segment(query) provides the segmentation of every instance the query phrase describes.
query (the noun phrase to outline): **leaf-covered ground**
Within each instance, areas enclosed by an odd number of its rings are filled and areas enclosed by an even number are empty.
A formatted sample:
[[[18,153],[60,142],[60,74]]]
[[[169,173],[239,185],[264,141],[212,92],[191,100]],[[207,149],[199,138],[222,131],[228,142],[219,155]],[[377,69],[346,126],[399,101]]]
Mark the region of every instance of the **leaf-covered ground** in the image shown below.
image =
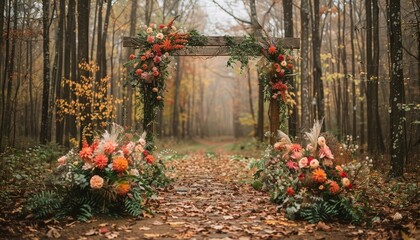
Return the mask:
[[[10,221],[4,218],[0,218],[1,231],[7,236],[17,238],[38,239],[59,237],[63,239],[237,239],[386,239],[414,239],[419,236],[416,227],[418,213],[411,213],[418,210],[418,206],[407,208],[406,212],[400,211],[403,215],[404,219],[393,221],[391,214],[396,211],[378,200],[379,211],[390,216],[380,216],[380,222],[371,227],[331,223],[308,224],[302,221],[291,221],[286,219],[281,209],[269,201],[267,194],[256,191],[250,187],[249,182],[252,177],[252,171],[247,168],[249,163],[248,159],[211,151],[181,156],[168,160],[169,175],[175,180],[171,186],[161,191],[158,197],[151,202],[155,215],[144,214],[141,218],[136,219],[119,217],[97,217],[86,223],[70,221],[66,222],[58,222],[51,220],[38,222],[24,219]],[[221,143],[205,142],[213,150],[222,149]]]

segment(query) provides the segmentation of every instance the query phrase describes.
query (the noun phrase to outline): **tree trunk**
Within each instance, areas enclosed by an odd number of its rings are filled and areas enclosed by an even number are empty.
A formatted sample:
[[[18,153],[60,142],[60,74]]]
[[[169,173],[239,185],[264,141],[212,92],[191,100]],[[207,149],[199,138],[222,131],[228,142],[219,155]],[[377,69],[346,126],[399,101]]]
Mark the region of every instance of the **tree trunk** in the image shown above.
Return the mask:
[[[250,68],[248,64],[247,66],[247,73],[248,91],[249,103],[251,116],[253,121],[253,124],[254,136],[257,137],[257,125],[255,119],[255,114],[253,104],[253,97],[252,92],[251,77]]]
[[[89,42],[89,16],[90,0],[78,0],[77,5],[78,13],[77,17],[78,21],[78,63],[89,63],[89,48],[88,50]],[[81,120],[80,129],[80,145],[84,140],[90,144],[92,141],[92,121],[90,117],[91,111],[91,100],[84,96],[81,96],[80,99],[81,104],[85,107],[81,112],[81,114],[86,117]],[[89,78],[89,71],[84,70],[86,69],[79,68],[78,73],[81,81],[82,78]]]
[[[355,59],[354,34],[354,16],[353,18],[354,12],[354,8],[353,3],[354,2],[350,1],[350,24],[351,24],[350,28],[351,40],[351,53],[352,71],[351,75],[352,85],[352,107],[352,131],[353,139],[356,139],[357,133],[357,100],[356,96],[355,75],[355,69],[356,65],[355,63]]]
[[[404,103],[404,89],[402,43],[401,18],[400,1],[394,0],[387,0],[388,14],[388,26],[390,53],[390,73],[391,77],[390,88],[390,105],[391,109],[390,118],[390,124],[391,140],[390,144],[391,166],[389,176],[394,178],[403,176],[404,171],[405,149],[405,114],[402,106]]]
[[[323,83],[321,79],[322,75],[321,54],[321,42],[319,30],[320,30],[319,24],[320,20],[319,0],[314,0],[314,8],[312,12],[313,18],[313,24],[312,35],[313,47],[314,69],[314,94],[316,97],[316,107],[317,117],[319,120],[323,119],[325,115],[324,104],[324,100]],[[325,131],[325,122],[323,120],[322,131]]]
[[[7,25],[5,53],[5,63],[2,76],[2,109],[0,132],[0,152],[3,152],[3,137],[8,130],[6,117],[8,113],[7,110],[8,104],[7,106],[6,99],[6,86],[7,74],[9,71],[9,65],[13,62],[9,60],[10,37],[10,33],[11,27],[10,29],[11,18],[12,0],[9,0],[7,15]]]
[[[284,17],[284,25],[285,37],[293,37],[294,33],[293,32],[293,1],[283,1]],[[292,107],[292,112],[288,119],[288,123],[289,135],[295,137],[297,132],[298,115],[297,112],[297,104]],[[294,77],[287,77],[286,79],[289,83],[291,87],[290,92],[297,93],[296,85],[294,79]],[[295,98],[296,103],[298,99],[295,96]]]
[[[309,131],[310,125],[310,115],[311,117],[310,110],[310,84],[309,65],[308,66],[309,57],[309,0],[301,0],[301,8],[300,12],[301,16],[301,104],[302,108],[301,112],[302,124],[302,128]]]
[[[179,137],[179,96],[181,81],[181,61],[180,57],[176,57],[175,59],[176,65],[176,75],[174,85],[176,86],[174,87],[175,95],[174,93],[173,118],[172,127],[173,131],[173,135],[177,140]]]
[[[343,99],[342,124],[342,131],[343,135],[348,135],[349,133],[349,112],[348,105],[349,107],[348,86],[348,72],[346,42],[346,8],[347,4],[344,4],[343,11],[343,18],[342,39],[342,59],[344,79]]]
[[[40,143],[45,144],[51,140],[48,138],[50,125],[48,116],[49,104],[50,77],[50,71],[49,48],[49,0],[43,0],[43,56],[44,60],[43,65],[44,63],[43,70],[43,83],[42,106],[42,111],[40,135]]]
[[[56,99],[61,99],[62,97],[61,81],[62,81],[63,59],[63,38],[65,14],[66,1],[64,0],[60,0],[60,4],[59,19],[57,35],[56,48],[57,48],[58,56],[57,71],[56,76],[53,76],[57,79],[55,81],[56,83],[55,89],[56,91]],[[58,121],[57,116],[58,109],[56,107],[56,142],[60,144],[63,144],[63,136],[64,122],[62,121]]]

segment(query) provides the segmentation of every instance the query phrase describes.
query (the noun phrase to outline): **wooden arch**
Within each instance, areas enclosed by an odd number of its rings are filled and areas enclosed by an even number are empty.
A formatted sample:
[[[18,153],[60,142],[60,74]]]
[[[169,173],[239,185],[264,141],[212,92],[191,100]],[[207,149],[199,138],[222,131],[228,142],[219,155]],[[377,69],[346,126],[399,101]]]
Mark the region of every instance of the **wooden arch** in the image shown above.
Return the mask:
[[[207,42],[201,46],[188,46],[178,51],[172,55],[181,56],[205,56],[209,57],[214,56],[230,56],[228,49],[227,44],[225,37],[221,36],[206,36]],[[279,128],[280,124],[279,119],[279,101],[272,99],[270,101],[270,115],[269,119],[270,123],[270,132],[275,134]],[[278,42],[282,42],[282,46],[287,49],[300,49],[300,38],[276,38],[275,41]],[[123,37],[123,47],[140,48],[141,44],[137,40],[137,38],[133,37]],[[243,37],[232,37],[234,42],[240,43],[243,41]],[[269,143],[274,144],[275,139],[272,136]]]

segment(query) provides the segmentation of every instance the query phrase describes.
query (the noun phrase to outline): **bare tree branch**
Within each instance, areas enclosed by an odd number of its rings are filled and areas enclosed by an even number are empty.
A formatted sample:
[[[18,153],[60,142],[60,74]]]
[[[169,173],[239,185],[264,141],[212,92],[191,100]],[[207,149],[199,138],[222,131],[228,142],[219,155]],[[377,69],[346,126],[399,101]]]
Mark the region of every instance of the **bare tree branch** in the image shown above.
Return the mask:
[[[213,0],[213,4],[214,3],[221,9],[226,13],[232,17],[236,20],[240,22],[245,23],[251,25],[252,25],[251,21],[245,20],[240,18],[236,16],[231,12],[229,11],[221,5],[215,0]]]

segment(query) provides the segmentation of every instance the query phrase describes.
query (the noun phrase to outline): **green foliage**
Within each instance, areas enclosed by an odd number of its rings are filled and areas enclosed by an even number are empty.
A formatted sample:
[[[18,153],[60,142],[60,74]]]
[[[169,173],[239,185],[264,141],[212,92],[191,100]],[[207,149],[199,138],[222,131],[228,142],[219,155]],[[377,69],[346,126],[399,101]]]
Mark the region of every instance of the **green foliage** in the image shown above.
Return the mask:
[[[242,71],[248,64],[250,59],[254,59],[260,54],[261,50],[261,46],[255,38],[251,36],[245,36],[242,41],[243,42],[238,43],[234,41],[233,37],[225,35],[225,38],[230,57],[227,62],[227,67],[233,67],[235,62],[240,62]]]
[[[192,46],[202,46],[206,44],[208,40],[207,37],[199,33],[197,30],[193,29],[188,32],[189,33],[189,37],[187,45]]]
[[[144,208],[142,205],[142,199],[140,195],[141,194],[136,193],[135,192],[131,198],[126,198],[124,202],[124,205],[127,212],[128,213],[132,216],[136,217],[140,215],[144,210]]]
[[[34,195],[27,200],[24,211],[25,210],[27,212],[31,212],[34,216],[36,218],[46,218],[54,216],[61,206],[62,197],[58,194],[58,192],[52,190],[48,190],[46,191],[42,191]]]

